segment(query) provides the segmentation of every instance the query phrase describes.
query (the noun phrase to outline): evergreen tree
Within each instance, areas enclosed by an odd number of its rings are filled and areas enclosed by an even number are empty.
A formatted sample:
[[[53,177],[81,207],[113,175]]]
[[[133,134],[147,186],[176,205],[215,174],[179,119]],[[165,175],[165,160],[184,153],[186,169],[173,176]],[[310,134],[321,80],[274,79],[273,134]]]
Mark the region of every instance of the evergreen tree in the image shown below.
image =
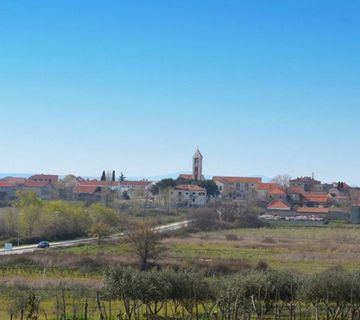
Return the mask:
[[[119,178],[120,183],[121,182],[125,181],[125,177],[122,171],[121,174]]]
[[[115,182],[115,178],[116,180],[115,175],[115,171],[114,169],[112,173],[112,177],[111,181],[114,182]]]
[[[101,177],[101,181],[106,181],[106,175],[105,170],[104,170]]]

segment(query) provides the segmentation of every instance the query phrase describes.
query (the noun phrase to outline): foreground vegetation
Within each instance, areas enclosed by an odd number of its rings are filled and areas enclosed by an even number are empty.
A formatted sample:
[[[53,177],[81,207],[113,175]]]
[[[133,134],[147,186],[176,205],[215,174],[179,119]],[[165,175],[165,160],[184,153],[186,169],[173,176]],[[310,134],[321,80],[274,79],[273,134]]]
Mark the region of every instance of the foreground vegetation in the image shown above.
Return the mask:
[[[0,319],[64,320],[157,319],[223,319],[229,320],[302,319],[353,320],[360,319],[360,246],[360,229],[356,226],[341,224],[318,226],[265,226],[257,218],[256,208],[224,204],[204,209],[192,211],[189,217],[192,221],[189,229],[167,234],[160,234],[154,231],[151,224],[126,224],[126,235],[122,240],[103,241],[101,235],[118,230],[125,225],[117,211],[98,204],[86,207],[82,205],[52,201],[40,203],[40,224],[33,224],[34,235],[41,230],[50,234],[65,230],[86,222],[85,234],[96,234],[95,229],[106,230],[98,236],[100,241],[76,247],[37,251],[33,253],[19,256],[2,256],[0,262]],[[42,229],[46,217],[56,217],[46,225],[49,230]],[[36,213],[24,206],[21,214]],[[81,220],[73,220],[80,213],[86,213]],[[115,217],[104,227],[107,217]]]
[[[81,320],[99,319],[103,320],[118,319],[130,320],[147,319],[212,319],[217,320],[244,319],[300,319],[326,319],[335,320],[348,319],[355,320],[360,318],[360,272],[347,272],[340,268],[333,268],[320,273],[306,276],[297,272],[268,270],[243,272],[221,277],[215,276],[210,277],[201,272],[192,270],[184,271],[166,269],[161,271],[138,271],[134,269],[121,267],[106,268],[101,285],[59,281],[58,283],[43,283],[36,287],[18,283],[12,286],[1,286],[4,309],[0,319],[66,319]]]

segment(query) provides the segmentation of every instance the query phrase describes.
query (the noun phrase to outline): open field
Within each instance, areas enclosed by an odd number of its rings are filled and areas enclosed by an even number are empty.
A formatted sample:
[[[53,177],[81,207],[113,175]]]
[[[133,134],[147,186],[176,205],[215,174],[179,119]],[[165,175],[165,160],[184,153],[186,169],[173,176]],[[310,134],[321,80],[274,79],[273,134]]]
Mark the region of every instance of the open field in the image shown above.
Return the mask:
[[[334,226],[310,227],[300,227],[265,228],[257,229],[242,229],[194,234],[182,239],[171,238],[164,241],[169,249],[168,256],[180,259],[202,259],[210,261],[239,260],[244,260],[252,265],[262,261],[266,262],[271,268],[279,269],[294,269],[304,272],[317,272],[339,264],[350,270],[359,268],[360,262],[360,229],[356,227]]]
[[[174,235],[169,235],[162,240],[164,251],[157,261],[162,265],[174,265],[186,268],[202,267],[208,270],[223,271],[240,271],[245,268],[253,268],[261,261],[266,263],[273,269],[290,269],[309,274],[322,271],[332,266],[341,265],[348,270],[360,270],[360,230],[359,226],[343,225],[339,224],[313,227],[290,226],[270,227],[255,229],[241,229],[187,234],[179,232]],[[77,284],[90,288],[101,288],[103,281],[103,269],[109,265],[136,265],[136,259],[127,243],[123,241],[119,241],[111,243],[104,242],[100,244],[83,245],[76,247],[38,251],[34,253],[20,256],[3,256],[0,262],[0,287],[12,286],[19,283],[29,284],[37,288],[49,285],[55,287],[60,283]],[[0,319],[8,319],[8,296],[5,291],[1,289],[0,296]],[[51,297],[44,296],[43,306],[49,314],[53,312],[54,307]],[[91,306],[96,316],[96,306]]]
[[[197,262],[204,262],[208,264],[224,262],[245,262],[254,267],[260,261],[266,262],[271,268],[280,269],[293,269],[303,272],[315,272],[324,270],[331,266],[341,265],[350,270],[356,269],[360,264],[360,227],[347,225],[329,225],[331,226],[307,227],[277,227],[254,229],[241,229],[180,235],[176,237],[168,237],[163,240],[165,251],[159,259],[161,263],[166,264],[170,263],[190,265]],[[130,260],[135,259],[125,242],[118,243],[104,243],[100,245],[86,245],[78,247],[60,249],[54,250],[54,255],[91,257],[92,258],[101,257],[109,259]]]

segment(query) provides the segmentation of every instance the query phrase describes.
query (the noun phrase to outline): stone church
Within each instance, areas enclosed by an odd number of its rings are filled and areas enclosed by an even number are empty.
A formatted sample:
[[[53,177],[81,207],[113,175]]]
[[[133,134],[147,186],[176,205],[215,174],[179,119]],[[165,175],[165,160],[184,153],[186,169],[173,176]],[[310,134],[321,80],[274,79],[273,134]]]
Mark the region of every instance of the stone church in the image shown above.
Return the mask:
[[[205,179],[202,173],[203,165],[203,157],[198,147],[193,156],[192,163],[192,174],[182,174],[178,177],[187,180],[205,180]]]

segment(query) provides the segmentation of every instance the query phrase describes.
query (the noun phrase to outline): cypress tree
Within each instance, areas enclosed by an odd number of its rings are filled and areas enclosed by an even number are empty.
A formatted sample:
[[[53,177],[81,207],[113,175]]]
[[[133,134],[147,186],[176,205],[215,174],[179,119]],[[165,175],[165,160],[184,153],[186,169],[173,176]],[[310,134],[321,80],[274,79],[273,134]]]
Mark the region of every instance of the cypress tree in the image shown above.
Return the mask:
[[[101,181],[106,181],[106,177],[105,170],[104,170],[101,177]]]
[[[115,178],[116,180],[115,175],[115,171],[114,169],[112,173],[112,177],[111,181],[114,182],[115,182]]]

